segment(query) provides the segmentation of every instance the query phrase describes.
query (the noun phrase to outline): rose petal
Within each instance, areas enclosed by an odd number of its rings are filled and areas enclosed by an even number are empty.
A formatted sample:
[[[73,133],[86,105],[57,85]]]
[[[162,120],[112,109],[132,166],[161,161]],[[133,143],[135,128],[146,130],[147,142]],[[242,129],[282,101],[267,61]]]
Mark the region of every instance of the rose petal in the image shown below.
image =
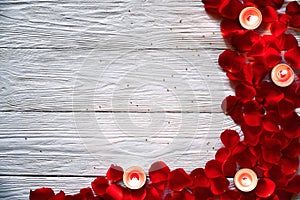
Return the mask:
[[[251,146],[255,146],[259,143],[260,137],[263,131],[261,126],[249,126],[245,124],[244,123],[241,127],[242,130],[244,134],[244,142]]]
[[[215,160],[220,161],[218,162],[222,163],[229,157],[231,153],[229,149],[227,148],[223,148],[225,147],[221,148],[216,152],[215,156]]]
[[[49,199],[50,200],[65,200],[66,195],[65,194],[63,191],[60,191],[59,193]]]
[[[300,186],[299,188],[300,182],[300,175],[295,175],[295,177],[294,175],[288,183],[286,189],[287,191],[295,194],[300,193]]]
[[[162,161],[158,161],[154,163],[153,163],[150,168],[149,171],[149,176],[152,183],[156,183],[163,182],[167,180],[170,172],[170,168],[163,162]]]
[[[295,48],[293,48],[287,51],[284,55],[286,61],[291,67],[295,68],[300,69],[300,58],[299,60],[300,54],[300,47],[298,46]]]
[[[270,197],[274,192],[276,187],[275,183],[271,180],[267,178],[262,178],[260,179],[259,180],[257,186],[255,190],[256,195],[260,197],[265,198]]]
[[[214,200],[214,194],[211,192],[210,188],[196,188],[194,191],[195,196],[197,200]]]
[[[243,101],[245,102],[253,99],[256,94],[256,91],[252,86],[241,84],[239,85],[235,88],[235,90],[236,96],[240,97],[242,100]]]
[[[230,39],[230,37],[236,33],[239,33],[244,31],[244,29],[234,20],[232,20],[224,18],[221,22],[220,27],[222,34],[225,39]]]
[[[262,17],[262,19],[264,23],[270,23],[274,22],[278,20],[278,16],[276,11],[273,7],[269,6],[267,6],[263,8],[261,12],[262,12],[263,19]]]
[[[262,155],[265,161],[271,163],[275,163],[279,162],[279,161],[281,157],[281,144],[279,140],[275,139],[265,139],[262,146]]]
[[[193,182],[189,175],[185,172],[183,168],[179,168],[174,170],[169,173],[168,182],[169,188],[174,191],[180,191],[185,188],[192,185]]]
[[[122,180],[123,178],[124,171],[122,167],[115,165],[111,165],[106,174],[108,180],[114,183],[115,182]]]
[[[238,133],[234,130],[226,129],[226,130],[222,132],[220,137],[222,142],[225,146],[225,147],[229,148],[233,148],[234,147],[239,143],[240,139],[240,137]]]
[[[285,98],[281,100],[278,105],[278,111],[279,113],[282,118],[286,118],[290,116],[294,113],[295,109],[294,102],[289,100]]]
[[[231,43],[232,45],[237,51],[242,52],[246,52],[250,50],[255,43],[256,42],[258,41],[260,37],[258,33],[253,31],[254,30],[247,30],[242,32],[236,33],[234,33],[231,38]]]
[[[299,167],[299,159],[298,157],[294,158],[290,158],[284,157],[280,160],[279,165],[281,167],[282,173],[286,175],[290,175],[296,173]]]
[[[145,200],[162,200],[161,196],[156,189],[156,188],[151,185],[150,184],[147,188],[146,186],[146,192],[147,190]]]
[[[288,157],[290,158],[294,158],[299,156],[300,154],[300,141],[298,139],[297,137],[297,139],[293,139],[287,147],[283,150],[283,154]]]
[[[100,196],[104,194],[105,193],[107,188],[109,184],[108,185],[108,180],[104,177],[99,177],[97,178],[91,183],[93,191],[98,195]]]
[[[106,193],[115,200],[123,200],[123,192],[121,187],[115,184],[110,185],[107,189],[106,192]]]
[[[213,179],[210,179],[211,189],[212,193],[216,195],[220,195],[224,193],[229,190],[229,181],[224,177],[221,176]]]
[[[210,183],[208,177],[207,177],[203,168],[198,168],[194,170],[193,170],[190,175],[191,179],[192,177],[193,183],[193,188],[200,187],[209,187],[210,185]]]
[[[298,46],[298,42],[294,35],[292,34],[283,34],[278,37],[278,43],[282,51],[283,50],[288,50],[294,48],[296,48]]]
[[[40,188],[35,190],[33,190],[35,191],[31,190],[30,191],[29,199],[32,200],[48,200],[55,195],[54,191],[50,188]]]
[[[236,190],[230,190],[226,192],[220,196],[220,200],[236,200],[240,199],[240,192]]]
[[[205,166],[205,173],[208,178],[216,178],[223,175],[221,165],[221,163],[216,160],[211,160],[207,162]]]
[[[231,19],[237,19],[240,13],[243,8],[243,4],[238,0],[223,0],[219,8],[219,12],[223,17]]]
[[[229,157],[226,161],[223,162],[222,167],[222,171],[224,176],[227,177],[233,177],[235,174],[237,169],[237,165],[236,161],[233,157]]]

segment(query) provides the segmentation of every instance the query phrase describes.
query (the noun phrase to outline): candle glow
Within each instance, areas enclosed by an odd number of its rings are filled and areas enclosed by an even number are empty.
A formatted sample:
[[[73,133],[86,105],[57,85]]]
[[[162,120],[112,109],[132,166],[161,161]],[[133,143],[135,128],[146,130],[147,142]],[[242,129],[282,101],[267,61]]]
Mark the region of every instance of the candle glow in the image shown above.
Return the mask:
[[[241,191],[245,192],[249,192],[253,190],[257,186],[257,182],[258,182],[256,173],[253,170],[245,168],[240,170],[235,174],[234,179],[234,183],[237,188]]]
[[[285,64],[278,64],[272,69],[271,76],[272,81],[278,86],[283,87],[289,86],[294,80],[294,73],[293,69],[289,66]]]
[[[246,29],[251,30],[255,29],[259,27],[262,21],[262,15],[260,11],[257,8],[253,7],[247,7],[243,9],[240,14],[239,17],[240,24]]]

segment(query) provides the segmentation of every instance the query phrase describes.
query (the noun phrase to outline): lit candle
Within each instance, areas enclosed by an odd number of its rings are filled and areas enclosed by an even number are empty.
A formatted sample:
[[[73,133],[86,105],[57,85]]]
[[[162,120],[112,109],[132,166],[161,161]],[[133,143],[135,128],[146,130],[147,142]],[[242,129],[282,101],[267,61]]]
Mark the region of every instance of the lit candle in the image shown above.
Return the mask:
[[[255,29],[260,26],[260,25],[262,21],[262,15],[260,11],[255,7],[247,7],[243,9],[240,14],[239,17],[240,24],[246,29],[251,30]]]
[[[234,179],[234,183],[237,188],[241,191],[245,192],[249,192],[253,190],[257,185],[258,180],[257,177],[256,173],[252,170],[247,168],[242,168],[244,169],[241,169],[235,174]]]
[[[293,69],[289,66],[285,64],[278,64],[272,69],[271,76],[272,81],[278,86],[283,87],[289,86],[294,80],[294,73]]]
[[[124,172],[123,177],[123,181],[126,186],[127,187],[131,189],[138,189],[142,187],[146,182],[146,175],[143,169],[139,167],[135,166],[129,168]]]

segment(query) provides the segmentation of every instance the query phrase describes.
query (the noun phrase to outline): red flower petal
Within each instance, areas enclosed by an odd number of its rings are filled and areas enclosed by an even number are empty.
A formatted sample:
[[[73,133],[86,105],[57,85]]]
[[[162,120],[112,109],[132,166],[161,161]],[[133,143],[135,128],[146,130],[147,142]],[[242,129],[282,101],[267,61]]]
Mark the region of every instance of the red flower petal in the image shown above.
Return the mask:
[[[283,151],[284,155],[290,158],[294,158],[299,156],[300,154],[300,141],[298,139],[297,137],[297,139],[293,139],[290,143]]]
[[[124,171],[122,167],[114,165],[111,165],[106,174],[108,180],[114,183],[115,182],[122,180],[123,178]]]
[[[110,185],[107,189],[106,192],[106,193],[115,200],[123,200],[123,191],[121,187],[115,184]]]
[[[234,48],[238,51],[241,52],[245,52],[250,50],[255,43],[256,42],[258,41],[260,37],[258,33],[251,30],[247,30],[245,31],[233,34],[231,39],[231,43]]]
[[[222,177],[213,178],[215,179],[210,179],[211,186],[211,190],[213,194],[218,195],[220,195],[224,193],[229,190],[229,182],[226,178],[221,176]]]
[[[226,49],[222,54],[221,53],[218,60],[219,64],[222,68],[224,71],[234,73],[240,72],[243,67],[244,66],[246,62],[246,58],[245,57],[238,54],[234,51]]]
[[[219,14],[219,13],[218,9],[221,3],[219,0],[202,0],[202,1],[204,5],[205,10],[209,13],[213,15],[214,15],[218,16]]]
[[[228,129],[223,132],[222,132],[220,137],[222,142],[225,146],[225,147],[229,148],[233,148],[234,147],[239,143],[240,139],[240,137],[238,133],[234,130],[233,130]]]
[[[226,39],[230,40],[231,36],[235,34],[237,34],[243,32],[244,32],[244,30],[236,20],[232,20],[224,18],[225,19],[222,19],[220,26],[221,32],[223,37]]]
[[[105,193],[108,186],[108,180],[104,177],[99,177],[97,178],[91,183],[93,191],[98,195],[100,196],[104,194]]]
[[[230,150],[227,148],[221,148],[216,152],[215,156],[215,160],[220,161],[218,162],[223,163],[226,159],[227,161],[227,159],[230,155]]]
[[[278,111],[281,117],[284,118],[285,118],[292,115],[294,113],[295,107],[293,101],[288,100],[288,99],[285,98],[281,100],[278,105]]]
[[[297,157],[295,158],[282,158],[279,163],[280,168],[281,166],[282,173],[286,175],[290,175],[296,173],[299,167],[299,158]]]
[[[278,163],[281,157],[281,144],[279,140],[275,139],[265,139],[265,140],[262,145],[262,154],[263,158],[266,162],[273,163]]]
[[[40,188],[33,191],[31,189],[30,192],[29,199],[32,200],[48,200],[55,195],[54,191],[50,188]]]
[[[200,187],[209,187],[210,185],[210,183],[208,177],[207,177],[203,168],[198,168],[194,170],[193,170],[190,175],[190,176],[193,180],[193,188]]]
[[[195,196],[197,200],[213,200],[216,198],[213,198],[214,196],[210,189],[211,188],[196,188],[194,191]]]
[[[50,200],[65,200],[66,195],[65,194],[63,191],[60,191],[59,193],[49,199]]]
[[[271,180],[267,178],[263,178],[259,180],[257,186],[255,190],[256,195],[260,197],[265,198],[270,197],[274,192],[276,187],[275,183]]]
[[[156,189],[156,188],[151,185],[150,184],[147,188],[146,186],[146,192],[147,190],[145,200],[160,200],[162,199],[160,194],[159,193]]]
[[[207,177],[210,178],[215,178],[219,177],[223,175],[222,172],[221,163],[216,160],[211,160],[207,162],[205,166],[205,172]]]
[[[290,34],[283,34],[278,37],[278,43],[282,51],[283,50],[288,50],[294,48],[296,48],[298,46],[298,42],[294,35]]]
[[[168,178],[170,171],[169,167],[163,162],[161,161],[159,161],[152,164],[149,170],[149,176],[152,183],[157,183],[166,181]]]
[[[227,177],[232,177],[234,176],[236,172],[237,166],[236,160],[232,157],[229,157],[224,163],[223,161],[222,167],[222,171],[224,176]]]
[[[264,7],[264,9],[262,9],[261,13],[262,12],[263,19],[262,17],[263,22],[267,23],[271,23],[276,21],[278,20],[278,16],[276,11],[273,7],[269,6],[265,6],[267,7]]]
[[[263,127],[266,131],[273,132],[278,132],[280,129],[280,118],[278,112],[273,111],[269,111],[271,112],[268,112],[265,116],[263,123]]]
[[[300,58],[299,60],[300,54],[300,47],[298,46],[295,48],[293,48],[287,51],[284,56],[285,58],[285,59],[290,66],[294,68],[300,69]]]
[[[297,3],[297,1],[293,1],[289,3],[288,4],[286,7],[286,12],[287,14],[293,16],[291,15],[299,14],[300,12],[300,4]]]
[[[251,126],[249,126],[245,124],[244,123],[241,127],[244,134],[244,142],[251,146],[256,146],[259,142],[260,138],[260,134],[261,136],[263,130],[262,130],[261,126],[255,126],[257,127]]]
[[[179,168],[174,170],[169,173],[168,181],[169,184],[169,188],[174,191],[180,191],[185,188],[192,185],[193,182],[189,175],[185,172],[183,168]]]
[[[236,190],[230,190],[220,196],[220,200],[239,200],[240,198],[240,192],[239,192]]]
[[[253,99],[256,94],[256,91],[252,86],[241,84],[239,85],[235,88],[236,97],[237,96],[239,97],[245,102]]]
[[[300,186],[299,188],[300,182],[300,175],[295,175],[288,183],[286,189],[288,191],[295,194],[300,193]]]
[[[272,24],[270,28],[272,34],[277,37],[281,35],[286,31],[288,27],[286,26],[288,25],[281,22],[275,22],[273,23]]]
[[[223,0],[219,8],[219,12],[223,17],[231,19],[237,19],[240,13],[243,8],[243,4],[238,0]]]

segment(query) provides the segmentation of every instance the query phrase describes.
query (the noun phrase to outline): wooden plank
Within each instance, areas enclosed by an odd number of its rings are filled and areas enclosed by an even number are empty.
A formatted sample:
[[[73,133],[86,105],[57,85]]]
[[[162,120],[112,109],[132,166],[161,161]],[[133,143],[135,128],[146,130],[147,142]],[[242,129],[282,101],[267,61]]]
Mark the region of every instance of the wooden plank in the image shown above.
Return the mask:
[[[0,47],[19,48],[87,48],[100,48],[105,50],[129,48],[131,49],[144,48],[197,48],[201,47],[210,48],[214,42],[214,48],[224,48],[224,43],[221,38],[220,34],[215,34],[219,29],[219,24],[209,18],[205,12],[201,1],[187,0],[189,1],[135,1],[121,0],[117,2],[111,0],[91,1],[60,1],[56,0],[46,1],[9,1],[5,0],[0,2],[1,12],[1,16],[0,25],[1,29],[0,36]]]
[[[75,111],[109,111],[158,112],[221,112],[220,103],[231,91],[227,78],[217,65],[217,51],[184,50],[178,49],[162,50],[158,49],[152,50],[121,50],[117,51],[87,50],[76,51],[72,50],[22,49],[0,49],[0,63],[2,67],[0,79],[1,85],[0,111]]]
[[[224,118],[222,113],[118,113],[92,113],[88,112],[70,113],[48,113],[32,112],[28,113],[14,112],[2,113],[0,115],[1,164],[0,169],[0,175],[14,174],[21,175],[27,174],[42,175],[74,175],[78,174],[85,175],[105,174],[106,170],[111,164],[115,163],[125,168],[134,165],[143,166],[146,170],[154,161],[163,160],[173,168],[183,167],[188,171],[200,166],[204,166],[207,161],[213,158],[215,152],[221,145],[218,135],[226,128],[235,128],[234,123],[228,117]]]

